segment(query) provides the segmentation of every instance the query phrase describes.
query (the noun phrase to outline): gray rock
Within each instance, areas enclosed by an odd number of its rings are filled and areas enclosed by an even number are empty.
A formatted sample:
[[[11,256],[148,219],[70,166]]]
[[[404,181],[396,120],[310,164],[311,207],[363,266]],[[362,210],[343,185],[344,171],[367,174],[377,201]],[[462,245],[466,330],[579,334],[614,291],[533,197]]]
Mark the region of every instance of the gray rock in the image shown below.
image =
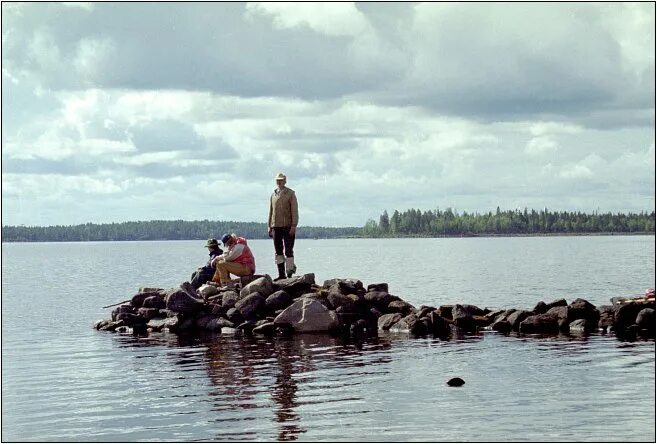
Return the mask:
[[[598,324],[599,328],[605,332],[613,326],[614,322],[615,311],[614,306],[610,305],[602,305],[597,307],[600,313],[600,316]]]
[[[283,290],[293,298],[298,297],[304,294],[312,291],[312,288],[315,283],[315,275],[311,273],[290,278],[278,280],[273,283],[274,291]]]
[[[240,299],[242,299],[253,293],[259,293],[264,299],[270,295],[274,292],[273,283],[271,277],[268,275],[264,275],[266,276],[257,279],[245,286],[240,292]]]
[[[440,310],[435,310],[429,314],[429,318],[431,322],[432,332],[435,337],[442,338],[448,338],[451,334],[451,323],[446,319],[440,316]]]
[[[472,314],[471,306],[466,307],[460,304],[455,304],[452,309],[452,319],[455,325],[461,330],[468,332],[472,332],[476,331],[477,324]]]
[[[345,309],[353,310],[355,299],[346,295],[342,295],[344,294],[334,291],[329,291],[327,298],[328,301],[334,309],[344,306],[347,308]]]
[[[200,317],[195,320],[195,326],[200,329],[205,329],[209,322],[216,318],[215,316],[209,315],[205,315]]]
[[[166,303],[164,297],[161,295],[153,295],[155,296],[150,296],[143,300],[142,308],[149,308],[162,309],[166,308]]]
[[[323,288],[329,288],[332,286],[337,284],[340,291],[344,294],[349,294],[351,293],[356,294],[360,291],[365,290],[361,281],[357,279],[348,278],[346,279],[331,279],[324,282]]]
[[[100,331],[114,331],[119,327],[124,325],[124,322],[121,320],[117,321],[110,321],[104,325],[99,328]]]
[[[226,314],[226,318],[234,324],[237,325],[241,324],[244,320],[244,319],[241,313],[237,308],[233,307],[233,308],[229,309]]]
[[[577,298],[568,305],[568,318],[569,322],[579,319],[585,319],[588,323],[589,327],[597,328],[598,323],[600,316],[600,312],[594,305],[582,298]]]
[[[265,298],[258,292],[253,292],[242,298],[235,304],[235,308],[239,310],[243,317],[243,318],[247,320],[256,318],[260,313],[264,312],[265,306]]]
[[[410,333],[415,323],[419,321],[416,315],[412,314],[406,316],[401,319],[391,327],[390,327],[389,331],[397,333]]]
[[[122,313],[129,313],[133,314],[135,313],[135,309],[132,305],[128,304],[124,304],[117,307],[113,310],[112,309],[111,318],[113,321],[117,320],[117,316]]]
[[[236,335],[238,332],[239,331],[235,328],[229,327],[222,327],[221,332],[221,334],[230,335]]]
[[[635,323],[640,330],[646,330],[651,331],[654,336],[655,329],[655,310],[651,308],[643,308],[637,315]]]
[[[142,318],[148,320],[153,318],[159,316],[159,314],[160,310],[156,308],[148,308],[142,307],[137,310],[137,314]]]
[[[129,334],[133,334],[133,330],[132,328],[125,325],[124,325],[116,328],[115,332],[120,333]]]
[[[389,303],[386,311],[390,313],[400,313],[405,316],[415,311],[415,307],[408,303],[402,300],[397,300]]]
[[[457,387],[461,386],[465,384],[465,381],[462,379],[458,377],[454,377],[456,378],[452,378],[446,382],[448,386]]]
[[[577,335],[588,333],[594,330],[595,328],[591,323],[591,322],[585,319],[579,319],[572,321],[569,325],[569,333]]]
[[[377,283],[375,284],[371,284],[367,286],[367,292],[379,291],[387,293],[389,292],[388,284],[386,283]]]
[[[135,325],[133,324],[141,323],[143,322],[143,318],[142,318],[136,314],[130,313],[124,312],[126,313],[119,313],[116,317],[115,321],[123,321],[125,325],[130,326]]]
[[[253,334],[256,334],[268,336],[273,336],[275,332],[276,324],[273,322],[267,322],[259,325],[255,327],[252,331]]]
[[[292,296],[282,289],[273,293],[266,298],[265,303],[265,309],[269,312],[273,312],[277,310],[287,308],[291,304],[293,299]]]
[[[551,308],[561,306],[567,306],[568,304],[566,300],[562,298],[563,299],[558,299],[546,304],[546,312],[550,310]]]
[[[159,331],[165,328],[177,327],[180,322],[180,318],[177,316],[171,316],[173,317],[161,318],[155,318],[148,321],[147,326],[155,331]]]
[[[218,317],[214,316],[205,326],[206,330],[213,331],[220,331],[223,327],[227,327],[234,328],[235,324],[226,319],[222,317]]]
[[[217,286],[213,285],[203,284],[198,288],[198,292],[202,297],[206,299],[219,293],[219,290]]]
[[[240,297],[238,293],[234,291],[227,291],[222,293],[222,301],[221,303],[223,308],[233,308],[238,300],[240,299]]]
[[[502,333],[506,334],[512,331],[512,326],[510,322],[506,320],[503,320],[499,321],[495,321],[492,325],[492,330]]]
[[[113,321],[107,320],[99,320],[94,323],[94,329],[99,330],[103,327],[107,325]]]
[[[519,330],[522,333],[556,333],[560,330],[559,321],[559,317],[557,313],[553,312],[551,314],[548,309],[548,312],[543,314],[535,315],[528,317],[520,323]]]
[[[167,293],[166,300],[166,309],[179,313],[195,313],[201,310],[204,305],[204,301],[201,299],[195,298],[191,296],[187,292],[180,289],[175,289]]]
[[[520,323],[533,314],[533,313],[528,311],[522,310],[516,310],[509,315],[506,319],[512,326],[513,331],[518,331],[519,329]]]
[[[377,325],[379,330],[385,331],[390,329],[394,325],[402,319],[402,315],[399,313],[390,313],[388,314],[384,314],[378,318]]]
[[[289,324],[298,332],[327,332],[333,330],[338,327],[338,320],[335,312],[329,310],[322,304],[315,300],[307,298],[303,298],[296,301],[275,318],[275,324]]]
[[[532,311],[536,314],[542,314],[546,312],[547,312],[548,308],[546,303],[542,301],[539,301],[533,309]]]
[[[389,304],[394,301],[400,300],[400,298],[396,296],[390,294],[386,292],[378,291],[372,291],[364,294],[364,300],[369,303],[373,305],[377,308],[383,311],[387,310]]]

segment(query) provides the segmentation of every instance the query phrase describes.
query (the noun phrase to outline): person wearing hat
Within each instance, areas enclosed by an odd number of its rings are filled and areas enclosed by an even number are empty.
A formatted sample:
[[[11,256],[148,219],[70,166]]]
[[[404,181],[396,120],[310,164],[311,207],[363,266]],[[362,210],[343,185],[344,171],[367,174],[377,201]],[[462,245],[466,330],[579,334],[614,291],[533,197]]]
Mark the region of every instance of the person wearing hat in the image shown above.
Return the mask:
[[[273,238],[275,253],[275,261],[278,271],[278,279],[289,278],[296,272],[296,268],[293,250],[298,222],[298,205],[296,196],[294,191],[286,186],[286,175],[280,172],[275,178],[277,187],[271,195],[270,200],[268,223],[268,235]]]
[[[255,259],[244,237],[238,237],[234,234],[225,234],[222,238],[222,242],[227,249],[225,253],[213,260],[216,270],[213,276],[212,281],[221,285],[226,285],[230,280],[230,273],[239,276],[245,276],[255,274]]]
[[[215,258],[220,256],[223,252],[219,245],[217,239],[212,238],[207,241],[205,245],[208,249],[210,258],[204,266],[198,268],[191,276],[190,282],[195,289],[197,289],[208,281],[212,279],[215,271],[214,262]]]

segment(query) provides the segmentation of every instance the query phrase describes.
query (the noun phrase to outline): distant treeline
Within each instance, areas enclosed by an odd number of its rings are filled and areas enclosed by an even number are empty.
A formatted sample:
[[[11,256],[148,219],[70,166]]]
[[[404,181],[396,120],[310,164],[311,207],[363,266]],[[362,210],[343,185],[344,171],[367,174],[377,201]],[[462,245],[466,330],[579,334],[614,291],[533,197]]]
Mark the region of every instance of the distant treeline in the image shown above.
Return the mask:
[[[266,223],[223,221],[213,221],[156,220],[146,221],[100,224],[91,223],[69,226],[49,226],[45,227],[31,226],[2,226],[2,242],[55,242],[78,241],[124,241],[147,240],[187,240],[215,238],[220,238],[225,233],[236,233],[249,239],[268,238]],[[346,227],[342,228],[322,227],[304,227],[298,227],[297,238],[333,238],[359,235],[361,227]]]
[[[375,220],[369,219],[361,232],[364,237],[425,236],[509,235],[520,234],[565,234],[588,233],[655,233],[655,212],[634,214],[627,214],[567,212],[550,211],[546,209],[538,211],[519,210],[501,211],[498,206],[496,212],[481,213],[454,212],[450,207],[444,210],[426,211],[411,209],[401,212],[395,210],[390,217],[386,210],[380,215],[378,224]]]

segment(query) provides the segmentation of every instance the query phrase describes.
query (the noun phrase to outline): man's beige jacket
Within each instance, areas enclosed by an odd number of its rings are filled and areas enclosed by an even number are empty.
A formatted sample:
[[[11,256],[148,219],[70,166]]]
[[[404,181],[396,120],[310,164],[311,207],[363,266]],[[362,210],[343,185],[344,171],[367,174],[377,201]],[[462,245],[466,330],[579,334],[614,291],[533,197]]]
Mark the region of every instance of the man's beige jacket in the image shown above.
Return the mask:
[[[278,188],[271,194],[270,202],[268,224],[269,227],[296,227],[298,223],[298,204],[294,190],[284,187],[279,190]]]

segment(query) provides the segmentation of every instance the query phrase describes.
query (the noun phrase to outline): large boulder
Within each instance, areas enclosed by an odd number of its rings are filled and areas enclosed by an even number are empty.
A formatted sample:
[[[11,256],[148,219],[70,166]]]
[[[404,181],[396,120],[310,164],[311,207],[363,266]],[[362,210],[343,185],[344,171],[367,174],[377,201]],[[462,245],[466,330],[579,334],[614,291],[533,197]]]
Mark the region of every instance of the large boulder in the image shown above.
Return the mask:
[[[567,299],[562,298],[558,299],[546,304],[545,308],[547,313],[551,308],[552,308],[560,306],[567,306],[568,304],[566,300]]]
[[[654,309],[654,300],[652,303],[636,302],[628,302],[614,305],[615,310],[614,323],[614,330],[617,335],[623,335],[626,329],[632,325],[635,325],[636,319],[640,311],[646,308],[650,308]]]
[[[376,284],[371,284],[367,286],[367,292],[376,291],[381,291],[386,293],[389,291],[388,284],[386,283],[374,283]]]
[[[519,329],[520,333],[557,333],[559,330],[559,318],[558,314],[554,312],[550,313],[548,309],[548,313],[530,316],[520,322]]]
[[[192,296],[187,292],[181,289],[174,289],[166,293],[166,309],[169,310],[180,313],[195,313],[199,311],[203,308],[204,304],[203,300]]]
[[[615,310],[614,306],[610,305],[602,305],[597,307],[598,311],[599,309],[600,317],[598,323],[599,328],[606,332],[613,327],[615,315]]]
[[[655,333],[655,310],[651,308],[643,308],[637,315],[635,322],[639,329],[640,330],[648,332],[650,337],[654,337]]]
[[[347,278],[345,279],[332,279],[324,281],[323,288],[329,288],[337,284],[341,292],[345,294],[354,293],[364,290],[363,284],[360,280],[351,278]]]
[[[122,313],[128,313],[135,314],[136,311],[134,307],[130,304],[124,304],[115,308],[111,313],[111,318],[112,322],[117,320],[117,316]]]
[[[218,287],[214,285],[203,284],[197,290],[202,297],[207,299],[211,296],[218,295],[219,291]]]
[[[221,303],[222,307],[224,307],[228,309],[234,307],[236,303],[240,298],[239,294],[235,291],[230,290],[232,291],[227,291],[222,293]]]
[[[155,331],[159,331],[163,329],[163,328],[167,328],[171,329],[177,327],[180,323],[182,319],[178,316],[171,316],[173,317],[161,318],[155,318],[148,321],[147,327]]]
[[[327,309],[323,304],[316,300],[308,298],[303,298],[296,301],[276,317],[274,321],[275,324],[289,324],[298,332],[326,332],[334,330],[338,327],[338,320],[335,312]]]
[[[153,296],[160,296],[164,298],[166,295],[167,291],[163,289],[159,288],[140,288],[137,294],[134,295],[131,300],[131,305],[136,308],[142,307],[143,301],[147,298]]]
[[[379,330],[386,331],[390,329],[394,325],[402,319],[402,315],[399,313],[390,313],[384,314],[378,318],[377,325]]]
[[[283,290],[294,298],[298,297],[304,294],[312,291],[312,287],[315,283],[315,275],[312,273],[290,278],[278,280],[272,283],[274,291]]]
[[[548,315],[556,316],[559,330],[565,333],[569,331],[569,325],[570,321],[569,312],[570,311],[568,306],[556,306],[549,309],[545,314]]]
[[[273,281],[269,275],[265,275],[265,276],[257,279],[245,286],[240,292],[240,299],[242,299],[249,295],[253,293],[259,293],[262,297],[266,298],[274,292]]]
[[[389,331],[397,333],[411,333],[415,328],[415,324],[420,321],[415,314],[410,314],[400,319],[400,320],[390,327]]]
[[[533,315],[533,313],[529,311],[523,310],[515,310],[505,318],[511,325],[513,331],[519,331],[520,323],[529,317]]]
[[[446,338],[450,336],[451,332],[451,323],[446,319],[440,316],[440,313],[437,309],[429,314],[429,318],[431,322],[432,330],[433,335],[439,338]]]
[[[382,291],[371,291],[364,294],[364,300],[373,306],[382,311],[386,311],[389,304],[394,301],[399,300],[401,298]]]
[[[506,334],[512,331],[512,327],[511,323],[507,320],[503,319],[503,320],[493,322],[491,329],[498,332]]]
[[[123,321],[124,325],[131,326],[135,324],[142,323],[144,322],[144,319],[140,316],[136,314],[124,312],[125,313],[119,313],[116,317],[115,321]]]
[[[264,311],[266,303],[264,298],[259,292],[254,292],[241,299],[235,304],[235,308],[239,310],[245,320],[251,320],[256,318],[260,313]]]
[[[533,313],[538,314],[542,314],[546,312],[547,312],[548,308],[546,303],[543,301],[539,301],[535,306],[532,311]]]
[[[150,308],[161,309],[166,308],[166,301],[164,295],[152,295],[143,300],[142,308]]]
[[[273,312],[277,310],[286,308],[293,302],[293,297],[284,290],[280,290],[273,293],[266,298],[265,303],[265,309],[269,312]]]
[[[466,306],[459,304],[455,304],[452,309],[452,319],[455,325],[461,330],[467,332],[472,332],[476,331],[477,324],[472,314],[471,306]]]
[[[158,316],[159,314],[159,309],[157,308],[148,308],[142,307],[137,310],[137,314],[141,317],[147,320],[151,319]]]
[[[582,298],[577,298],[568,305],[568,318],[569,322],[579,319],[583,319],[587,321],[587,326],[595,326],[592,328],[597,328],[598,323],[600,316],[600,312],[594,305]]]
[[[588,333],[592,331],[597,327],[597,322],[594,326],[590,321],[586,319],[581,318],[570,322],[569,327],[569,333],[575,335],[579,335]]]
[[[405,301],[401,300],[397,300],[389,303],[386,312],[393,313],[400,313],[405,316],[412,313],[416,311],[415,307]]]
[[[342,293],[334,291],[329,291],[327,298],[328,301],[334,309],[344,306],[349,310],[353,310],[354,303],[358,296],[352,295],[355,297],[350,297],[350,295],[343,295]]]

